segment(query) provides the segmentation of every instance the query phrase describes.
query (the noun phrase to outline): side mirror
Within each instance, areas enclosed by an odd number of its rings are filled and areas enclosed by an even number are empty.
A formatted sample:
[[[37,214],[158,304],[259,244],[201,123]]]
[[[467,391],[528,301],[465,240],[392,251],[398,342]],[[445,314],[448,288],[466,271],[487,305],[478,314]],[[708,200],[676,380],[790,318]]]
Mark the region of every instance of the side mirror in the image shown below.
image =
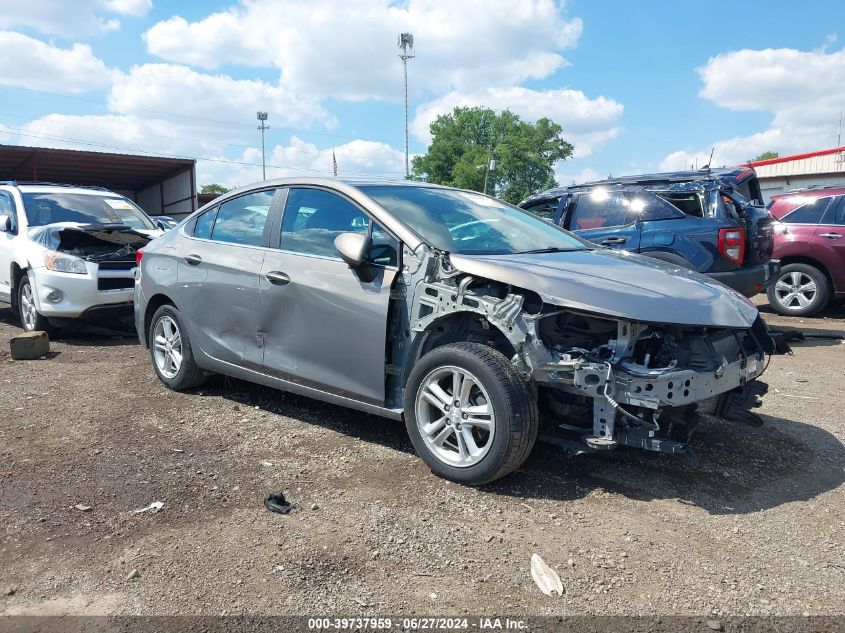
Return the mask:
[[[335,247],[343,260],[352,268],[356,268],[360,266],[364,263],[371,245],[371,238],[366,233],[360,233],[346,232],[337,236],[334,241]]]
[[[4,214],[0,214],[0,232],[12,232],[12,226],[11,217]]]
[[[163,231],[168,231],[170,227],[164,221],[158,220],[154,221],[158,228]]]

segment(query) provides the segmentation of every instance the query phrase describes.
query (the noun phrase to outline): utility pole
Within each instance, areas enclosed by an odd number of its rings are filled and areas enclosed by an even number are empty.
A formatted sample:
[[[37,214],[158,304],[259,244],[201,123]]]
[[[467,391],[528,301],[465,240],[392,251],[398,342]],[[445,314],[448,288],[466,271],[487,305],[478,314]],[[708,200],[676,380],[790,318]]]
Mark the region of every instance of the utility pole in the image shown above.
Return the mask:
[[[404,116],[405,138],[405,175],[407,180],[410,174],[409,165],[408,117],[408,86],[407,63],[408,59],[414,58],[414,39],[412,34],[408,33],[401,33],[398,39],[398,45],[401,50],[399,56],[403,63],[404,81]]]
[[[495,170],[496,168],[496,160],[492,156],[492,151],[490,157],[487,163],[486,167],[483,192],[486,196],[488,189],[488,182],[490,171]]]
[[[265,148],[265,131],[270,127],[264,124],[268,118],[268,112],[257,111],[257,119],[259,120],[260,124],[257,129],[261,131],[262,153],[262,180],[266,180]]]

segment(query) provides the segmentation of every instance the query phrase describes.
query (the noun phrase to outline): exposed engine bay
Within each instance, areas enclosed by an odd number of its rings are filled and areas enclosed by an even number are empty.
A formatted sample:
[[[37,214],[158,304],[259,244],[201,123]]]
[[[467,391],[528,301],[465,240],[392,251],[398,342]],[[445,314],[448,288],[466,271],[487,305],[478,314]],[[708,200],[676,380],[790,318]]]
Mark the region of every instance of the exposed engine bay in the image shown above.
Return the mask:
[[[536,292],[467,274],[450,266],[447,254],[430,261],[425,279],[419,281],[408,314],[412,332],[417,333],[415,357],[438,345],[459,340],[484,342],[502,351],[525,377],[536,385],[541,421],[540,439],[582,450],[602,450],[624,445],[660,452],[684,454],[694,458],[688,443],[702,413],[755,425],[763,423],[751,410],[759,406],[768,386],[756,379],[765,371],[768,356],[775,353],[774,344],[760,315],[746,327],[641,322],[572,307],[550,304]],[[672,318],[671,306],[667,306],[667,321]]]
[[[53,224],[31,230],[31,239],[51,250],[75,256],[90,262],[113,261],[129,261],[134,262],[137,251],[147,244],[153,238],[123,225],[91,225]]]

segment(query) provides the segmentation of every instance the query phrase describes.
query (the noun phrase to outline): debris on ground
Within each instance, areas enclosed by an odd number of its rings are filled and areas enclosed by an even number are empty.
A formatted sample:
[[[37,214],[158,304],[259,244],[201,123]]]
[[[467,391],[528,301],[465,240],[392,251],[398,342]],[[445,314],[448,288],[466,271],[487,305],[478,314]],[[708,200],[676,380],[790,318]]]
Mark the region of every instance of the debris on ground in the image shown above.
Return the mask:
[[[545,562],[538,554],[534,553],[531,558],[530,568],[531,576],[535,583],[543,594],[550,596],[555,592],[560,596],[562,596],[564,589],[561,581],[557,573],[548,566]]]
[[[39,359],[50,352],[50,347],[49,338],[46,332],[38,331],[34,332],[27,332],[14,336],[10,338],[10,352],[12,360],[32,360]]]
[[[283,494],[284,493],[272,493],[265,499],[264,504],[267,509],[273,512],[284,514],[288,513],[293,509],[294,505],[288,502]]]
[[[92,510],[92,506],[90,506],[79,503],[79,504],[74,505],[73,508],[82,512],[86,512]]]
[[[270,462],[266,460],[262,460],[260,463],[262,466],[267,467],[271,467],[273,466],[272,462]]]
[[[706,624],[711,630],[720,631],[721,631],[723,627],[722,626],[721,621],[717,620],[714,620],[710,619],[712,620],[707,620]]]
[[[153,511],[153,513],[156,513],[163,508],[164,503],[160,501],[154,501],[147,506],[143,508],[135,510],[134,513],[138,514],[139,513],[143,513],[149,511]]]
[[[136,569],[132,569],[127,576],[127,580],[131,580],[136,579],[140,577],[140,572]]]

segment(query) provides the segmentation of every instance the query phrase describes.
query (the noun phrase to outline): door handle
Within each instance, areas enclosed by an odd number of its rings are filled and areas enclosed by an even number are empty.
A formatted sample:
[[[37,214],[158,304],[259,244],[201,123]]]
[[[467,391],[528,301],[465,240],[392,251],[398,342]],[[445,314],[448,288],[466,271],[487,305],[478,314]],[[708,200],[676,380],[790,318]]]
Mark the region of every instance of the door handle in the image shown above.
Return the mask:
[[[188,264],[194,266],[198,265],[202,262],[202,258],[198,255],[194,254],[190,254],[192,255],[185,256],[184,259]]]
[[[839,239],[843,236],[839,233],[835,232],[831,232],[827,233],[823,233],[818,236],[830,239]]]
[[[622,244],[627,242],[628,240],[627,238],[619,237],[610,237],[612,238],[607,238],[599,242],[604,245],[609,245]]]
[[[290,281],[290,277],[286,274],[282,272],[278,271],[272,271],[265,273],[264,277],[273,285],[287,285]]]

